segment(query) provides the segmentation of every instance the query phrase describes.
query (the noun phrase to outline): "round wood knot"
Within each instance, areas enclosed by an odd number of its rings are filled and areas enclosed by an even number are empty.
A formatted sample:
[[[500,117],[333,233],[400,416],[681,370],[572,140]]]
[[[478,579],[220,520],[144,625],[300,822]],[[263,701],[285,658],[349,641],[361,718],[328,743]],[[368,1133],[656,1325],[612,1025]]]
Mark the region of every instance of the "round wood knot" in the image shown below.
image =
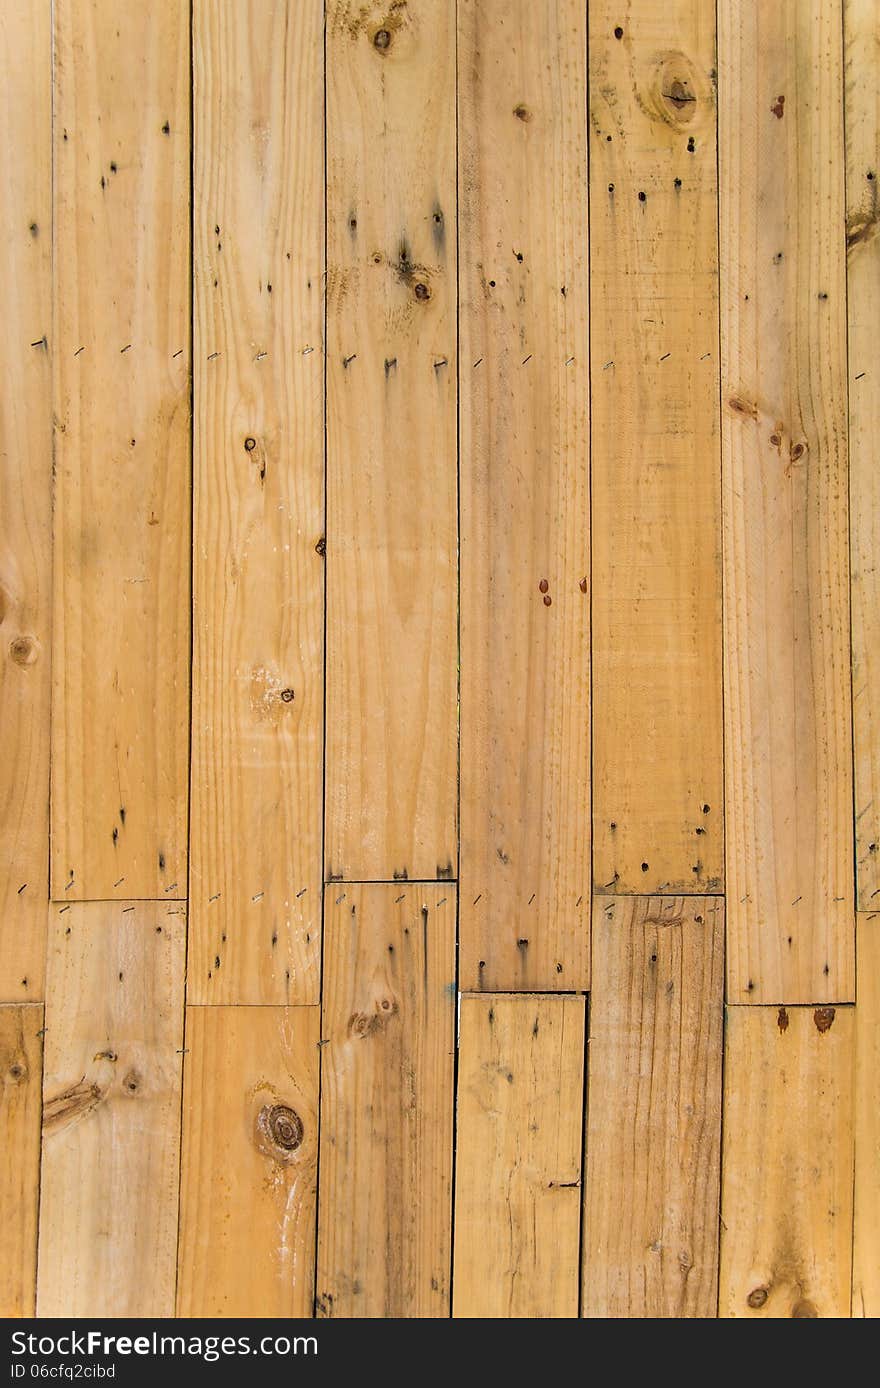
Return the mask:
[[[244,447],[247,452],[251,452],[255,450],[256,446],[256,441],[254,437],[249,436],[244,439]]]
[[[265,1105],[259,1116],[259,1123],[264,1133],[275,1147],[286,1153],[294,1152],[303,1142],[304,1130],[302,1120],[295,1110],[284,1104]]]
[[[420,281],[415,284],[414,291],[415,297],[420,301],[424,302],[430,299],[431,295],[429,287],[426,283]]]
[[[768,1298],[768,1290],[764,1287],[757,1287],[748,1294],[747,1301],[748,1305],[753,1309],[759,1309],[764,1306]]]
[[[377,50],[384,51],[390,47],[391,41],[391,34],[389,30],[381,27],[375,34],[373,38],[373,43]]]
[[[24,667],[31,666],[37,661],[39,653],[39,644],[35,638],[29,635],[20,635],[12,640],[9,646],[9,653],[12,660],[17,664]]]
[[[288,703],[292,702],[295,697],[295,691],[291,688],[284,688],[281,692],[280,696],[283,702]]]

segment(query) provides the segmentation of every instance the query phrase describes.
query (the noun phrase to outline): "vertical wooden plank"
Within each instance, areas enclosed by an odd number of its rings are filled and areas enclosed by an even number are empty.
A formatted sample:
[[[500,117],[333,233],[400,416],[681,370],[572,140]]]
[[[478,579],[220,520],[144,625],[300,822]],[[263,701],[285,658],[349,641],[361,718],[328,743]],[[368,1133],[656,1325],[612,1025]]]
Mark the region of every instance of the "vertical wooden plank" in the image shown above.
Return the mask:
[[[614,0],[590,4],[591,355],[593,498],[594,881],[599,891],[646,894],[719,891],[723,873],[721,660],[720,471],[718,408],[718,286],[714,0],[634,0],[622,10]]]
[[[460,1017],[453,1293],[453,1314],[457,1317],[524,1318],[577,1317],[578,1308],[585,999],[581,997],[488,995],[462,997]]]
[[[722,1178],[720,1316],[849,1317],[850,1311],[853,1155],[853,1047],[855,1027],[852,1007],[782,1008],[732,1007],[727,1011]]]
[[[858,906],[869,911],[880,898],[880,618],[880,576],[875,557],[880,549],[880,452],[876,424],[880,411],[880,356],[878,352],[877,325],[880,320],[880,202],[880,89],[876,77],[880,61],[880,10],[872,0],[844,0],[848,343],[849,443],[851,518],[852,658],[857,875]]]
[[[0,344],[0,561],[0,856],[0,1000],[42,999],[45,946],[45,905],[48,870],[48,831],[51,575],[51,386],[49,349],[51,295],[51,10],[49,0],[14,0],[0,11],[0,235],[4,249],[0,264],[0,300],[4,309],[4,330]]]
[[[589,986],[590,767],[589,424],[586,139],[586,7],[577,0],[460,0],[459,9],[459,108],[461,239],[461,878],[462,984],[473,989],[575,989]]]
[[[38,1316],[168,1316],[173,1314],[176,1254],[185,917],[182,907],[148,901],[50,906],[43,1111],[43,1167],[40,1208]]]
[[[37,1221],[39,1202],[42,1041],[43,1008],[39,1005],[1,1005],[0,1010],[0,1218],[0,1314],[4,1317],[33,1317],[35,1310],[37,1243]]]
[[[728,919],[728,996],[731,1002],[806,1003],[850,1001],[854,987],[853,860],[848,548],[844,223],[843,81],[840,0],[785,0],[773,6],[720,0],[719,18],[722,298],[722,401],[724,472],[726,796]]]
[[[52,732],[52,895],[65,899],[186,896],[190,524],[189,385],[189,6],[173,3],[120,8],[115,0],[55,0],[54,218],[55,222],[55,495]]]
[[[318,1101],[319,1008],[241,1007],[190,1007],[187,1012],[177,1314],[186,1317],[301,1317],[313,1315]]]
[[[595,901],[593,928],[594,989],[591,993],[583,1286],[583,1314],[595,1317],[638,1318],[715,1317],[717,1304],[722,1080],[721,1068],[724,976],[723,905],[715,898],[604,898]]]
[[[410,0],[404,4],[330,2],[327,6],[327,391],[327,680],[326,873],[330,879],[455,877],[456,713],[456,377],[455,0]]]
[[[857,1003],[855,1017],[856,1072],[855,1097],[855,1164],[852,1316],[874,1318],[880,1315],[880,1139],[880,930],[880,914],[859,914],[857,921]]]
[[[289,0],[197,0],[194,9],[194,624],[190,1001],[218,1003],[316,1003],[319,998],[323,677],[323,5]]]
[[[449,1314],[455,1023],[455,890],[450,885],[342,884],[326,888],[322,1049],[317,1314],[323,1317],[442,1317]]]

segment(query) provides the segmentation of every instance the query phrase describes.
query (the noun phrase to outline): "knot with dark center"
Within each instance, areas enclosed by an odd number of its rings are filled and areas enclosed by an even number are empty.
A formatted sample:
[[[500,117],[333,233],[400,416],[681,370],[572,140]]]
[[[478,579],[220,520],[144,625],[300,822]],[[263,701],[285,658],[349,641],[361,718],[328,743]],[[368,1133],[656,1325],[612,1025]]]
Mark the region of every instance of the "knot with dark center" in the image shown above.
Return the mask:
[[[286,1104],[265,1105],[259,1116],[259,1123],[264,1132],[274,1145],[286,1152],[293,1152],[301,1145],[304,1134],[303,1123],[297,1112]]]

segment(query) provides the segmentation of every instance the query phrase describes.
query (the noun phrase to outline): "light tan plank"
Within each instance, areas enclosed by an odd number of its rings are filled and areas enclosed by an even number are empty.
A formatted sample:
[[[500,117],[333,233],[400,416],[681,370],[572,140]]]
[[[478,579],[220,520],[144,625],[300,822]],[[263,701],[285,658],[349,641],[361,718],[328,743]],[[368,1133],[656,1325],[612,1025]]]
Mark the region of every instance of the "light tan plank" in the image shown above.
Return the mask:
[[[576,1317],[578,1310],[585,1001],[580,997],[490,995],[462,997],[460,1013],[453,1295],[453,1313],[455,1317],[522,1318]]]
[[[189,1317],[304,1317],[313,1315],[318,1124],[319,1008],[241,1007],[192,1007],[187,1010],[177,1316]]]
[[[857,921],[857,1002],[855,1018],[856,1071],[855,1092],[855,1170],[852,1316],[874,1318],[880,1316],[880,914],[859,914]]]
[[[724,475],[726,796],[728,920],[728,997],[731,1002],[806,1003],[850,1001],[854,995],[853,874],[845,344],[843,84],[840,0],[783,0],[775,5],[723,0],[719,7],[722,348],[722,400]]]
[[[579,0],[463,0],[459,7],[459,100],[461,263],[461,897],[462,985],[474,989],[577,989],[589,986],[590,772],[589,417],[586,144],[586,10]]]
[[[217,1003],[317,1002],[319,998],[323,677],[323,7],[319,0],[197,0],[194,10],[195,441],[194,627],[190,1001]]]
[[[0,1314],[4,1317],[33,1317],[35,1310],[37,1247],[37,1222],[39,1202],[42,1041],[43,1009],[41,1005],[0,1005],[0,1231]]]
[[[51,577],[51,475],[52,463],[50,350],[51,316],[51,8],[49,0],[13,0],[0,9],[0,273],[4,326],[0,347],[0,603],[0,1000],[31,1000],[43,997],[48,834]]]
[[[392,5],[331,0],[327,7],[328,412],[326,876],[355,879],[455,877],[456,715],[456,447],[455,0],[415,0]]]
[[[115,0],[55,0],[54,178],[55,256],[55,485],[52,732],[52,894],[55,899],[185,897],[189,678],[190,465],[189,450],[189,11],[179,3],[119,7]]]
[[[449,1315],[451,1240],[455,1017],[455,894],[449,885],[343,884],[326,888],[322,1050],[317,1309],[319,1317],[443,1317]]]
[[[877,332],[880,315],[880,204],[877,199],[880,169],[880,10],[873,0],[844,0],[848,343],[850,493],[851,503],[851,546],[852,650],[857,878],[857,894],[859,909],[870,910],[880,899],[880,603],[880,575],[875,557],[880,551],[880,449],[876,422],[880,415],[880,355]]]
[[[718,1276],[718,1214],[721,1138],[724,948],[722,903],[714,898],[602,898],[595,901],[593,928],[594,987],[590,1002],[590,1046],[582,1313],[592,1317],[635,1318],[712,1318],[716,1315]]]
[[[40,1208],[38,1310],[40,1317],[168,1316],[173,1314],[176,1256],[185,918],[182,906],[147,902],[80,903],[50,908],[43,1108],[43,1167]]]
[[[594,882],[600,891],[650,894],[718,891],[723,873],[720,497],[715,56],[715,0],[633,0],[624,10],[611,0],[590,4],[591,354],[593,501]]]
[[[853,1008],[781,1008],[733,1007],[728,1009],[725,1060],[721,1227],[720,1313],[721,1317],[849,1317],[850,1311],[853,1155],[853,1070],[855,1030]]]

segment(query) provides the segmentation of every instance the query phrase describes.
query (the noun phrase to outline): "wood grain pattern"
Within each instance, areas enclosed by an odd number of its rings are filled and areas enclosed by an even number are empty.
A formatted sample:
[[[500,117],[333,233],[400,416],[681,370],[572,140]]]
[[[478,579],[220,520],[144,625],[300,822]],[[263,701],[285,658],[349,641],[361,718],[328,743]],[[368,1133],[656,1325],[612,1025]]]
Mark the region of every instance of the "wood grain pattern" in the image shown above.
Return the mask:
[[[593,663],[594,882],[598,891],[646,894],[719,891],[723,873],[721,660],[720,471],[718,407],[718,296],[714,0],[635,0],[626,6],[603,0],[590,5],[591,373],[593,472]]]
[[[187,7],[175,3],[124,8],[110,0],[56,0],[55,13],[54,196],[55,251],[55,465],[52,745],[52,896],[57,899],[183,897],[186,893],[190,529],[189,380],[189,19]]]
[[[4,250],[0,263],[0,293],[5,325],[0,346],[0,570],[0,901],[0,1001],[33,1000],[43,997],[49,802],[48,730],[50,689],[51,559],[51,480],[52,458],[50,350],[51,316],[51,8],[49,0],[15,0],[0,10],[0,236]]]
[[[880,414],[880,358],[878,354],[877,324],[880,319],[880,203],[877,196],[880,177],[880,87],[875,79],[880,63],[880,9],[870,0],[844,0],[848,347],[852,651],[857,896],[859,908],[868,912],[880,896],[880,597],[880,572],[876,559],[880,545],[880,451],[876,422]]]
[[[720,1181],[724,964],[723,906],[716,898],[603,898],[595,900],[593,927],[594,990],[591,994],[583,1286],[583,1313],[591,1317],[656,1318],[715,1317],[718,1279],[718,1206]]]
[[[726,1030],[721,1225],[720,1316],[842,1317],[850,1314],[853,1154],[853,1074],[855,1019],[850,1007],[792,1008],[729,1007]]]
[[[459,175],[461,259],[461,881],[462,984],[466,989],[581,989],[589,985],[590,764],[589,419],[586,140],[586,14],[580,0],[464,0],[459,6]]]
[[[327,9],[327,409],[327,614],[326,877],[347,879],[455,877],[456,871],[456,322],[455,57],[454,0],[415,0],[393,5],[332,0]]]
[[[38,1313],[40,1317],[155,1317],[173,1315],[176,1253],[185,919],[183,906],[149,902],[95,903],[50,907],[43,1107],[43,1152],[39,1237]]]
[[[0,1005],[0,1230],[0,1317],[33,1317],[35,1310],[37,1251],[37,1222],[39,1202],[42,1044],[43,1006],[31,1005]]]
[[[724,491],[728,996],[731,1002],[808,1003],[850,1001],[854,995],[853,856],[848,544],[844,214],[843,84],[840,0],[787,1],[771,6],[722,0],[719,8],[722,356]]]
[[[326,888],[323,1008],[317,1314],[323,1317],[443,1317],[449,1314],[451,1239],[453,1105],[455,1029],[455,891],[450,885],[341,884]]]
[[[875,1318],[880,1316],[880,1167],[880,929],[880,914],[859,914],[857,921],[857,1005],[855,1011],[856,1076],[855,1083],[855,1158],[852,1316]]]
[[[319,998],[323,675],[323,13],[320,1],[197,0],[194,10],[194,625],[190,1001],[204,1003],[316,1003]]]
[[[462,996],[460,1013],[455,1212],[454,1313],[456,1317],[523,1318],[576,1317],[578,1311],[585,1002],[583,998],[532,995]]]
[[[187,1010],[177,1314],[186,1317],[311,1317],[314,1295],[316,1183],[318,1124],[319,1009],[315,1007],[191,1007]]]

